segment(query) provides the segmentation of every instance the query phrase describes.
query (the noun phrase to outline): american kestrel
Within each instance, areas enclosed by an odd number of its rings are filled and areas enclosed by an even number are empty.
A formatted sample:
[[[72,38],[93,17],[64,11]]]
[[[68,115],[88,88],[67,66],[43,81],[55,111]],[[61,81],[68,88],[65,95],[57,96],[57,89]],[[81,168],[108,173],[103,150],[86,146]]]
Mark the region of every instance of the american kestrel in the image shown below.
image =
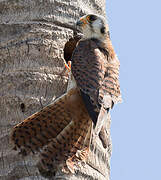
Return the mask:
[[[78,43],[73,53],[71,60],[72,62],[70,74],[70,84],[66,93],[60,97],[54,102],[26,119],[17,125],[12,129],[11,138],[14,145],[14,150],[19,149],[21,154],[27,155],[31,152],[40,152],[40,162],[37,164],[40,170],[44,169],[48,171],[56,171],[58,167],[61,167],[64,172],[73,172],[80,161],[86,161],[87,155],[88,155],[92,131],[92,121],[94,124],[94,130],[95,134],[100,136],[100,137],[105,148],[106,146],[106,138],[101,131],[105,130],[102,127],[103,123],[107,118],[108,111],[113,107],[113,105],[121,100],[119,81],[119,62],[113,49],[109,35],[109,29],[105,19],[101,16],[93,14],[89,14],[82,17],[76,24],[78,28],[82,31],[83,35],[82,39]]]

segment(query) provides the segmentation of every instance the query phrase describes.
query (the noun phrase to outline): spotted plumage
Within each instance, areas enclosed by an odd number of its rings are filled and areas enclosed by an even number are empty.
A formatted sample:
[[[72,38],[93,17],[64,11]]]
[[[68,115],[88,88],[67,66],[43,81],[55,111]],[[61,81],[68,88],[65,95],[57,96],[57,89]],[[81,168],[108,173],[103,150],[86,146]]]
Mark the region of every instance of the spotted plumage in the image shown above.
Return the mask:
[[[119,81],[118,79],[119,73],[119,62],[112,46],[109,36],[109,30],[104,18],[97,15],[91,14],[83,17],[76,23],[83,34],[83,38],[78,43],[76,48],[73,53],[71,61],[72,63],[69,82],[67,92],[59,98],[53,103],[44,108],[40,111],[32,115],[14,127],[11,134],[11,140],[14,146],[14,150],[18,150],[23,155],[27,155],[31,152],[34,153],[39,151],[40,159],[38,167],[41,172],[48,171],[55,171],[59,168],[65,172],[74,172],[80,161],[86,161],[89,150],[93,128],[92,122],[93,120],[94,126],[95,134],[99,136],[102,142],[103,147],[106,148],[108,144],[104,125],[103,124],[107,117],[108,112],[113,106],[115,104],[121,100]]]
[[[74,165],[79,161],[86,160],[87,155],[83,156],[83,158],[80,158],[84,151],[88,152],[90,143],[92,125],[91,120],[85,107],[82,100],[79,90],[75,87],[59,98],[53,103],[49,105],[40,111],[34,114],[17,125],[12,129],[11,140],[14,145],[14,150],[19,149],[21,154],[26,156],[30,153],[40,152],[40,161],[38,165],[39,169],[45,169],[51,171],[57,170],[57,165],[62,163],[62,168],[66,172],[74,172]],[[80,157],[76,155],[77,151],[80,151]]]
[[[71,70],[77,85],[80,90],[84,103],[91,118],[93,122],[96,127],[96,134],[99,134],[103,124],[104,120],[107,119],[107,115],[108,111],[112,108],[114,104],[121,101],[120,89],[119,80],[119,62],[112,46],[111,41],[109,35],[109,30],[104,18],[100,16],[92,15],[86,15],[80,19],[77,23],[80,29],[83,33],[83,37],[78,44],[73,54],[72,59],[72,65]]]

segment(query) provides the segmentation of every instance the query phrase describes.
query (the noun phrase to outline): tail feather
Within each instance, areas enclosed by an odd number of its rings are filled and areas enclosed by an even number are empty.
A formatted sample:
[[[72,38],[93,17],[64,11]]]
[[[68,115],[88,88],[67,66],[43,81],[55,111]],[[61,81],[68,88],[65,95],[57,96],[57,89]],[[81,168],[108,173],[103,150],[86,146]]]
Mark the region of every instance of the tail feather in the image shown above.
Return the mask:
[[[54,138],[72,121],[73,117],[78,115],[79,115],[79,105],[81,108],[81,102],[79,102],[80,98],[79,97],[78,90],[76,89],[72,89],[65,94],[52,104],[49,105],[43,109],[41,111],[34,114],[26,119],[22,122],[17,125],[12,129],[11,136],[11,141],[14,145],[14,149],[19,149],[22,154],[26,155],[30,153],[30,152],[34,152],[37,151],[45,145],[49,143],[49,140]]]

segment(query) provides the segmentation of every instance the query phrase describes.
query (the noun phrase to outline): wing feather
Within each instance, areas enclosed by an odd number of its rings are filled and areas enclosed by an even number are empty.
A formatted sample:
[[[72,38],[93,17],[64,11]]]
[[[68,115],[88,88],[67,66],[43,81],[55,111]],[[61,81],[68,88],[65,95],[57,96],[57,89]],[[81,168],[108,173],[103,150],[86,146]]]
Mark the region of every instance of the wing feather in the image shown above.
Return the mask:
[[[59,98],[54,103],[49,105],[38,112],[29,117],[22,122],[17,125],[12,129],[11,136],[11,140],[15,147],[13,148],[17,149],[18,148],[23,155],[27,155],[28,153],[38,151],[45,145],[49,143],[50,139],[56,138],[59,133],[72,121],[83,112],[88,116],[88,113],[85,113],[87,111],[86,110],[82,101],[80,97],[80,92],[76,89],[71,89],[64,95]]]
[[[73,54],[72,59],[72,66],[71,70],[74,77],[78,86],[80,89],[83,100],[88,111],[90,116],[96,126],[96,124],[99,112],[103,103],[104,97],[104,95],[109,93],[109,89],[114,87],[112,83],[112,87],[106,82],[110,80],[105,78],[108,77],[108,66],[109,64],[107,55],[102,52],[95,41],[91,39],[89,39],[87,40],[80,41]],[[111,101],[112,103],[112,98]]]
[[[113,105],[121,100],[119,80],[119,62],[114,52],[112,45],[109,40],[106,47],[99,40],[93,39],[87,39],[79,42],[73,54],[72,59],[72,65],[71,70],[81,94],[83,100],[90,117],[95,125],[95,131],[97,135],[99,134],[103,125],[105,118],[106,120],[109,109],[113,107]],[[107,142],[103,141],[104,147],[107,147]],[[101,137],[103,138],[104,133],[101,132]]]

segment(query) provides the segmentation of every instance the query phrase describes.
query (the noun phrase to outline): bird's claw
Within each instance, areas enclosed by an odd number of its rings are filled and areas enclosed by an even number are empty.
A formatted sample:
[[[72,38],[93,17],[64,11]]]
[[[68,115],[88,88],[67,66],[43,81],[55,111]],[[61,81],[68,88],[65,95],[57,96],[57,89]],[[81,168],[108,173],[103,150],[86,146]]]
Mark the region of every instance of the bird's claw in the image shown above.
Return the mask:
[[[68,63],[65,62],[64,65],[65,63],[65,67],[68,71],[69,73],[71,70],[71,61],[68,61]]]

